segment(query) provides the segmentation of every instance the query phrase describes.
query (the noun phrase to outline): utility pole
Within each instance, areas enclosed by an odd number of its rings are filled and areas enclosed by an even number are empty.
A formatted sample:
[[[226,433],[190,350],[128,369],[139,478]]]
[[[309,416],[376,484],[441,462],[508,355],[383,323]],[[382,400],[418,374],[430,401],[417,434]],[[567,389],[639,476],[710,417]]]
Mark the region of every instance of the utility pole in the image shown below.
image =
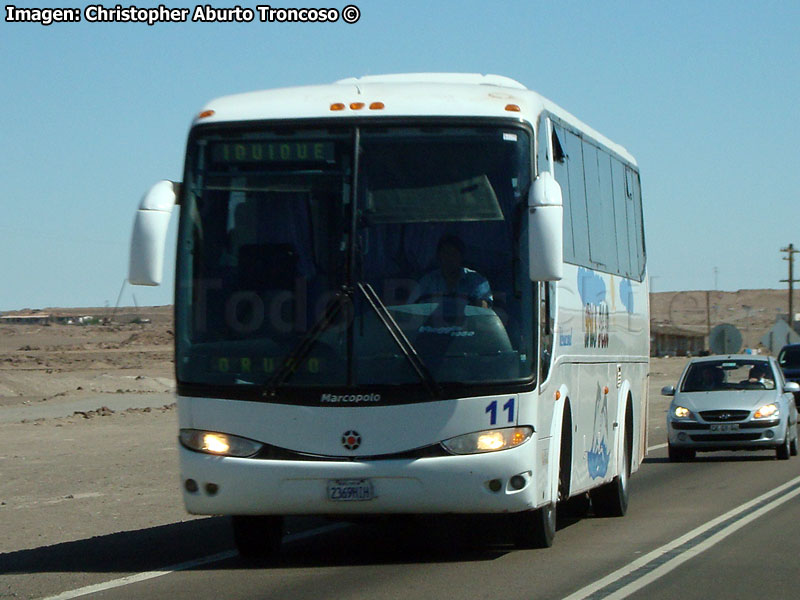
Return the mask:
[[[793,269],[794,255],[800,251],[794,248],[793,244],[790,243],[788,247],[779,251],[787,253],[787,256],[782,259],[789,262],[788,273],[788,279],[779,281],[788,283],[788,323],[791,328],[794,320],[793,305],[793,284],[799,282],[800,280],[794,279],[793,274]]]

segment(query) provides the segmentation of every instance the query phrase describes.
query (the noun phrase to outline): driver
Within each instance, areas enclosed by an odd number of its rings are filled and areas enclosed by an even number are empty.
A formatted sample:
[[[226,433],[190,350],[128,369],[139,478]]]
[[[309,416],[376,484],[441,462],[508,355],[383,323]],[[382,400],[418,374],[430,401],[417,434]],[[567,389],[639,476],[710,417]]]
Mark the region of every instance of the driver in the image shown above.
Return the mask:
[[[774,383],[770,377],[770,374],[768,368],[762,365],[755,365],[750,369],[747,382],[752,383],[758,383],[763,385],[766,387],[771,387]]]
[[[465,267],[463,263],[465,248],[464,243],[456,235],[446,234],[439,241],[437,247],[437,258],[440,268],[425,275],[421,278],[416,290],[409,297],[408,302],[412,303],[445,296],[458,296],[466,299],[469,304],[486,308],[490,306],[493,300],[491,289],[487,279],[475,271]]]

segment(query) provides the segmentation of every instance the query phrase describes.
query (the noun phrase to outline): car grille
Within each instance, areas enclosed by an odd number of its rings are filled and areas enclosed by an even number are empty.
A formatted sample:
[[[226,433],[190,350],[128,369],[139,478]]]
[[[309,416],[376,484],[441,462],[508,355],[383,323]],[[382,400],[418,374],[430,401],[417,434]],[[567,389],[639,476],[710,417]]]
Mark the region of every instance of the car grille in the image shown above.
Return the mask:
[[[710,425],[702,423],[690,422],[673,421],[671,424],[673,429],[678,430],[709,430]]]
[[[743,410],[713,410],[709,411],[703,411],[699,413],[703,420],[710,422],[732,422],[745,420],[749,415],[751,411]]]
[[[690,435],[691,440],[695,442],[722,442],[745,441],[753,441],[757,440],[761,437],[761,433],[730,433],[728,434],[704,434]]]

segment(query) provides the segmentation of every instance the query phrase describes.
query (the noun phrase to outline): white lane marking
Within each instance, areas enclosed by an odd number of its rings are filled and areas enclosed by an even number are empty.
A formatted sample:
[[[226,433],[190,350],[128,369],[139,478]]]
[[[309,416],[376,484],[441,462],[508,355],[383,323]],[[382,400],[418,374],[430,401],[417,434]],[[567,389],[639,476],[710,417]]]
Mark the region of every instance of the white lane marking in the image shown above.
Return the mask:
[[[588,598],[610,600],[619,600],[625,598],[668,573],[687,561],[711,547],[741,528],[794,497],[800,494],[800,477],[797,477],[752,500],[745,503],[668,543],[597,581],[564,598],[563,600],[582,600]],[[759,504],[764,504],[749,514],[736,518]],[[683,545],[688,546],[684,551],[675,551]],[[642,574],[638,577],[633,574],[641,568]],[[731,524],[719,528],[721,524],[732,520]],[[764,501],[775,496],[780,496],[767,503]],[[664,558],[670,552],[675,555],[670,558]],[[633,579],[627,583],[621,582],[625,578]],[[610,588],[606,594],[602,593],[605,588]],[[796,486],[781,496],[784,491]],[[716,527],[720,529],[709,534]]]
[[[233,550],[178,564],[166,567],[160,570],[141,573],[65,592],[43,599],[44,600],[67,600],[87,595],[98,592],[120,587],[166,575],[178,571],[189,569],[207,564],[224,560],[236,556],[237,552]]]
[[[159,570],[141,573],[93,585],[87,586],[48,597],[41,600],[67,600],[152,579],[180,571],[194,568],[200,566],[229,559],[237,556],[238,552],[234,550],[230,550],[179,564],[165,567]],[[291,535],[284,537],[284,542],[293,542],[348,527],[349,523],[336,523]]]

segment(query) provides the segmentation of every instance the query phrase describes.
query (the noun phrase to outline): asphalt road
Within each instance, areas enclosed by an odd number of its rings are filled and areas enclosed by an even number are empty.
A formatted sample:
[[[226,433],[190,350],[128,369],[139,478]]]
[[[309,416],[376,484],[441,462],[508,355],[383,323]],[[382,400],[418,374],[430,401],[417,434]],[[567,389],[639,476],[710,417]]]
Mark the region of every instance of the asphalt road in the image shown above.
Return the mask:
[[[701,454],[696,462],[675,465],[666,460],[662,411],[651,411],[649,458],[632,480],[629,513],[622,518],[561,519],[555,543],[551,549],[518,551],[509,544],[509,532],[502,521],[458,518],[438,519],[390,519],[374,523],[338,524],[316,520],[291,520],[280,563],[268,566],[249,564],[235,554],[226,518],[210,518],[23,551],[8,555],[3,571],[28,574],[32,590],[39,590],[39,598],[127,598],[326,599],[461,598],[650,598],[798,598],[797,558],[800,554],[800,457],[777,462],[773,452]]]

